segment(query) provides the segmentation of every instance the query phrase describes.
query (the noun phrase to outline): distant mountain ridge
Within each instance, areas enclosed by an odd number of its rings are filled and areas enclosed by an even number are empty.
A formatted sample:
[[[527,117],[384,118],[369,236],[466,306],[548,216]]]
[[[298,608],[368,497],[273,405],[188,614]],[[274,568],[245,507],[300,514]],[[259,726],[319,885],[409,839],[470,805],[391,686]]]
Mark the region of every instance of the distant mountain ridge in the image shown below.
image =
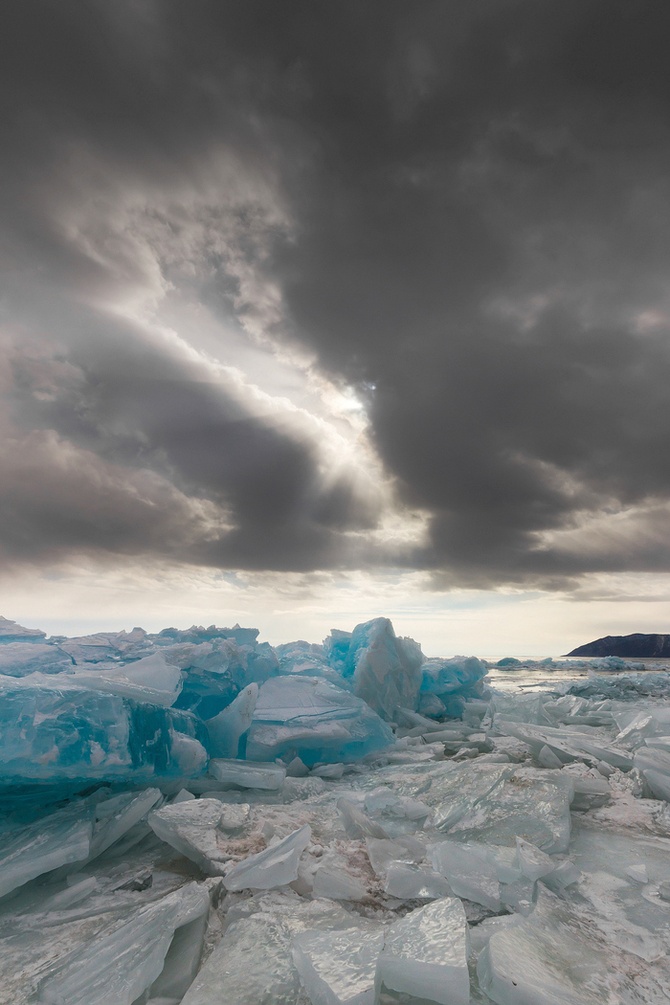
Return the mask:
[[[570,656],[615,656],[627,658],[670,658],[670,634],[648,634],[637,633],[623,636],[606,636],[576,648],[566,655]]]

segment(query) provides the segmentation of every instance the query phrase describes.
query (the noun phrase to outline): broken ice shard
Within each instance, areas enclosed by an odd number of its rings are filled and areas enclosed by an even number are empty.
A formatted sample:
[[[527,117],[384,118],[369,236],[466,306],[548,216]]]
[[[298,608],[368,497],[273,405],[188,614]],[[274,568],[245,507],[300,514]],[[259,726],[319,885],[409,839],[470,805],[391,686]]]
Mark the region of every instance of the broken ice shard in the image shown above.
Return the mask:
[[[657,798],[670,802],[670,751],[664,751],[663,749],[645,744],[636,751],[634,757],[634,765],[639,770],[652,794]]]
[[[470,987],[468,970],[469,938],[465,914],[461,901],[456,898],[445,898],[413,911],[385,930],[383,949],[378,959],[376,981],[377,991],[383,985],[389,989],[443,1005],[470,1005]]]
[[[183,1005],[292,1005],[305,1000],[301,994],[299,976],[291,956],[291,945],[296,934],[307,929],[347,928],[351,926],[351,916],[339,906],[327,901],[305,901],[294,895],[290,898],[280,894],[266,894],[255,909],[258,913],[233,919],[183,999]]]
[[[496,866],[490,859],[486,846],[471,842],[444,841],[430,846],[428,850],[428,857],[434,869],[446,878],[452,891],[458,896],[482,905],[493,911],[500,911],[500,886]]]
[[[223,788],[243,788],[275,791],[281,789],[283,783],[286,776],[286,768],[273,762],[251,762],[233,759],[213,758],[209,764],[209,774],[220,782]]]
[[[305,825],[263,851],[248,857],[235,865],[226,872],[223,882],[226,888],[231,891],[237,891],[245,889],[270,889],[285,885],[297,879],[300,856],[309,843],[311,836],[311,829],[309,825]]]
[[[461,716],[465,700],[478,697],[483,693],[482,682],[487,672],[487,667],[481,660],[475,657],[456,656],[448,659],[432,658],[425,660],[421,667],[421,680],[419,700],[419,709],[427,714],[439,716]]]
[[[18,888],[34,878],[61,866],[83,861],[88,858],[93,830],[93,805],[73,805],[60,810],[18,829],[9,830],[0,840],[0,897]]]
[[[296,936],[293,945],[293,958],[303,985],[314,1005],[374,1005],[375,995],[375,976],[378,957],[385,941],[382,930],[366,931],[359,926],[339,931],[307,931]]]
[[[40,989],[40,1001],[47,1003],[64,1003],[77,1005],[130,1005],[161,976],[169,949],[177,930],[196,922],[206,914],[209,908],[209,894],[204,887],[196,883],[191,883],[158,901],[136,911],[129,920],[125,920],[111,932],[71,955],[55,973],[44,981]]]
[[[324,679],[300,675],[273,677],[261,685],[246,745],[246,756],[249,760],[272,761],[280,757],[286,764],[298,756],[308,768],[320,762],[351,762],[394,744],[395,738],[391,729],[363,700]]]
[[[565,727],[559,728],[500,720],[496,717],[495,728],[504,735],[513,736],[527,743],[533,753],[538,757],[543,747],[547,747],[556,757],[563,764],[578,760],[589,762],[603,761],[624,771],[630,770],[633,765],[633,759],[629,752],[601,738],[596,733]]]

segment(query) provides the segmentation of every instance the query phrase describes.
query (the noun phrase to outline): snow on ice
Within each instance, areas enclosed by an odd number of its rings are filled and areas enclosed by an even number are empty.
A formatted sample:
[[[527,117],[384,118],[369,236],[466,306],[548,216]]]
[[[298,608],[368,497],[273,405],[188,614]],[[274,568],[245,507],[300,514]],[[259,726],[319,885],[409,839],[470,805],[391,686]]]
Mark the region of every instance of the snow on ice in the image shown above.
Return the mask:
[[[384,617],[329,636],[321,646],[301,641],[272,648],[247,627],[101,633],[77,639],[53,638],[0,617],[0,1001],[5,1005],[251,1005],[596,1005],[659,1005],[670,1001],[670,671],[617,660],[523,662],[509,658],[494,666],[474,657],[426,659],[416,641],[398,638]]]

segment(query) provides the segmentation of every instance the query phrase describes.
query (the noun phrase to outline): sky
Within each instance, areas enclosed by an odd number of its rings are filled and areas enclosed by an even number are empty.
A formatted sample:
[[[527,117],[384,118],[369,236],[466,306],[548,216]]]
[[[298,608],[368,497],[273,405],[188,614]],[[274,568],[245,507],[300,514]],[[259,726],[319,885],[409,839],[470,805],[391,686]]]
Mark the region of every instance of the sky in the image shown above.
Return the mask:
[[[561,653],[600,635],[670,631],[670,74],[667,69],[670,5],[614,0],[286,0],[3,0],[0,17],[0,614],[55,633],[240,622],[274,643],[324,635],[382,614],[432,654]]]

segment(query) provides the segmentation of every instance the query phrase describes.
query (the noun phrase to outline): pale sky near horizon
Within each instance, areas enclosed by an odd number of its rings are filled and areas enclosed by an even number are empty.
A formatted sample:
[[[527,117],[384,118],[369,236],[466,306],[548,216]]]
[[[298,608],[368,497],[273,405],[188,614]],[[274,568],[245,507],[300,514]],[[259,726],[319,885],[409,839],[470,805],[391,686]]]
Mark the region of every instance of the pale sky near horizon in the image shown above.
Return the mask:
[[[0,614],[53,633],[234,623],[256,626],[268,641],[319,640],[328,632],[383,614],[431,654],[557,654],[604,634],[667,631],[670,594],[670,75],[667,70],[670,7],[650,0],[421,0],[287,1],[237,0],[5,0],[0,13]]]

